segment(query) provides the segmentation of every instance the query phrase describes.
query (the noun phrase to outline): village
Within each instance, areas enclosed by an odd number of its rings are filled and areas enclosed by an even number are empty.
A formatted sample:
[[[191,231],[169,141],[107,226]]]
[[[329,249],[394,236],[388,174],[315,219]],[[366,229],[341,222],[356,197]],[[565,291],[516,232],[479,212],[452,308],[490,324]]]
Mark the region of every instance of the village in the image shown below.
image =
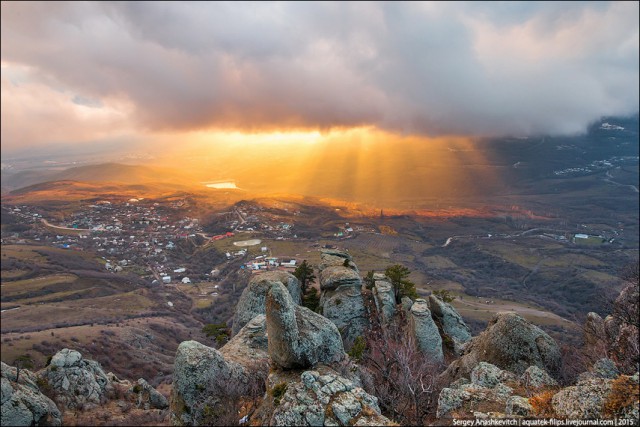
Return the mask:
[[[148,280],[152,284],[183,284],[218,281],[221,269],[231,263],[239,269],[254,272],[277,269],[293,271],[301,260],[294,256],[273,256],[269,247],[254,235],[278,241],[300,239],[295,232],[293,222],[282,222],[282,217],[272,215],[251,204],[239,204],[228,211],[215,214],[217,219],[213,228],[218,234],[206,232],[201,220],[189,215],[188,202],[184,200],[176,200],[162,203],[142,198],[133,198],[126,200],[101,200],[88,204],[56,221],[48,217],[46,209],[39,206],[2,204],[2,216],[14,217],[10,222],[21,224],[21,232],[3,232],[2,244],[23,244],[28,242],[68,250],[95,252],[103,261],[105,270],[117,273],[124,271],[132,272]],[[221,249],[218,257],[192,259],[191,254],[195,248],[215,247],[228,238],[233,240],[234,249]],[[348,222],[332,235],[340,239],[353,237],[355,232]],[[290,216],[296,216],[300,212],[293,211]],[[247,235],[246,241],[236,239]]]

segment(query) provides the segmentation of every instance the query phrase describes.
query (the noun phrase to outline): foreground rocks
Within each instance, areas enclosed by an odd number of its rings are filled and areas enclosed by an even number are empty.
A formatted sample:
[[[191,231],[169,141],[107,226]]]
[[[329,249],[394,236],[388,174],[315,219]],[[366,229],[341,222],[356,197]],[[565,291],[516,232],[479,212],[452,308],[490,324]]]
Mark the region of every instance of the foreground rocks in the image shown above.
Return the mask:
[[[364,426],[393,425],[389,419],[381,415],[376,397],[370,395],[350,380],[342,376],[327,366],[319,365],[314,370],[289,372],[275,371],[268,377],[268,398],[263,405],[265,406],[262,423],[274,426],[282,425],[287,426],[298,426],[347,425]]]
[[[236,335],[244,326],[256,316],[261,314],[265,314],[265,305],[266,295],[272,284],[277,282],[281,283],[286,287],[296,305],[301,303],[301,292],[298,279],[290,273],[282,271],[270,271],[252,277],[247,286],[243,291],[235,309],[232,328],[232,335]]]
[[[52,400],[41,393],[37,385],[38,379],[35,374],[25,369],[20,369],[19,381],[16,383],[16,368],[1,362],[1,425],[6,426],[60,426],[62,417],[60,411]]]
[[[266,306],[266,324],[268,336],[268,350],[271,360],[283,369],[312,367],[318,363],[329,363],[338,362],[345,357],[341,337],[335,324],[326,318],[304,307],[296,305],[284,286],[280,283],[273,283],[267,295]]]
[[[174,425],[201,425],[207,419],[207,408],[213,408],[222,403],[226,397],[235,397],[247,393],[255,378],[265,378],[268,370],[268,361],[266,331],[266,319],[264,315],[258,315],[224,346],[219,350],[206,346],[195,341],[188,341],[181,343],[177,350],[174,366],[173,385],[171,400],[171,420]],[[279,284],[283,289],[288,294],[283,285]]]
[[[56,400],[69,409],[90,407],[99,405],[101,401],[112,389],[109,379],[98,362],[86,359],[77,351],[65,348],[54,355],[49,365],[40,374],[56,393]]]
[[[483,361],[493,364],[502,369],[521,375],[530,366],[536,366],[552,375],[556,374],[561,366],[560,350],[555,341],[546,333],[517,314],[512,312],[503,312],[497,314],[488,324],[487,329],[468,343],[462,356],[450,364],[442,376],[444,383],[449,383],[463,376],[468,376],[473,368]]]

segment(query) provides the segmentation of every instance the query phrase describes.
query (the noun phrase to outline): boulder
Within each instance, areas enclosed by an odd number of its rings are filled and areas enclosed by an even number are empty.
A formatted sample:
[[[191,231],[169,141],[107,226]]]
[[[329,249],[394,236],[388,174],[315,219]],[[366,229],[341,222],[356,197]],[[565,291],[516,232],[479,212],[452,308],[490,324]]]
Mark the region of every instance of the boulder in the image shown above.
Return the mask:
[[[593,378],[578,382],[579,383],[574,386],[563,389],[552,397],[552,405],[554,410],[559,417],[574,419],[595,419],[604,418],[602,411],[607,396],[611,390],[611,380],[599,378]]]
[[[301,291],[298,279],[290,273],[282,271],[271,271],[259,274],[253,277],[245,289],[244,289],[235,309],[232,328],[232,335],[236,335],[248,322],[256,316],[265,313],[265,304],[266,294],[272,283],[278,282],[283,284],[290,293],[295,304],[301,304]]]
[[[438,321],[442,328],[442,332],[452,341],[454,353],[457,355],[461,355],[465,345],[472,337],[470,329],[466,324],[458,312],[449,304],[443,301],[435,295],[429,295],[429,306],[433,317]]]
[[[45,379],[56,393],[56,400],[68,408],[72,409],[99,405],[102,397],[112,390],[110,381],[98,362],[83,358],[81,354],[77,351],[65,348],[60,351],[53,356],[51,362],[46,368],[39,372],[39,375]]]
[[[516,382],[515,376],[511,373],[500,369],[488,363],[481,362],[471,371],[471,382],[462,377],[452,383],[447,388],[443,388],[439,396],[436,417],[441,418],[448,418],[452,416],[451,412],[459,409],[466,414],[472,409],[487,407],[506,406],[504,411],[508,414],[522,410],[517,407],[521,402],[513,399],[513,389],[505,384],[505,382]]]
[[[410,309],[409,326],[411,332],[415,338],[418,347],[423,354],[435,362],[443,362],[444,358],[442,348],[442,340],[437,327],[432,318],[427,301],[423,299],[417,299]]]
[[[321,252],[321,262],[318,266],[319,269],[322,270],[330,266],[344,266],[345,260],[347,260],[350,268],[352,268],[357,271],[357,266],[353,262],[352,258],[350,254],[346,252],[337,250],[331,250],[323,249]]]
[[[376,397],[370,395],[347,378],[343,377],[328,367],[320,365],[317,370],[297,372],[294,378],[283,377],[281,373],[277,372],[272,373],[268,381],[269,387],[268,394],[273,395],[274,386],[278,386],[282,391],[286,386],[286,391],[273,402],[275,406],[269,420],[269,425],[277,426],[348,425],[364,426],[371,425],[395,425],[381,414]]]
[[[61,414],[54,402],[46,396],[41,393],[37,385],[38,379],[31,371],[24,369],[20,370],[19,382],[16,382],[16,368],[1,362],[1,383],[0,398],[1,426],[61,426]]]
[[[527,417],[531,416],[533,413],[533,408],[528,399],[521,396],[511,396],[506,403],[506,407],[505,412],[507,415],[511,415]]]
[[[386,278],[375,280],[375,284],[373,290],[376,306],[378,310],[378,313],[381,313],[381,319],[382,323],[387,323],[392,319],[396,312],[395,296],[392,284]]]
[[[520,381],[526,389],[536,392],[540,390],[545,388],[549,388],[558,387],[558,382],[554,379],[545,371],[536,366],[531,366],[527,368],[520,378]]]
[[[560,350],[554,340],[537,326],[533,325],[517,314],[512,312],[503,312],[497,314],[489,323],[485,331],[470,341],[467,345],[462,356],[450,364],[441,377],[445,384],[449,383],[462,376],[467,376],[475,366],[482,361],[490,363],[502,369],[520,375],[531,366],[536,366],[553,375],[559,371],[561,364]]]
[[[248,390],[255,378],[266,377],[268,369],[268,361],[266,331],[266,316],[260,315],[253,319],[235,336],[219,350],[206,346],[195,341],[187,341],[180,344],[177,350],[174,364],[173,385],[171,403],[171,420],[174,425],[194,425],[207,423],[208,410],[221,404],[224,396],[240,396]],[[277,283],[287,292],[283,284]]]
[[[617,378],[620,374],[614,362],[610,359],[606,358],[602,358],[595,362],[591,370],[592,373],[595,377],[600,378],[613,379]]]
[[[338,362],[345,357],[341,336],[335,324],[326,318],[306,308],[295,304],[284,286],[277,282],[272,284],[267,294],[266,305],[266,320],[268,339],[268,349],[269,355],[273,362],[284,369],[312,367],[318,363],[325,363]]]
[[[341,286],[361,288],[362,283],[361,277],[357,271],[351,268],[340,265],[337,266],[332,265],[320,270],[320,287],[321,291],[332,290]]]
[[[166,398],[154,388],[144,379],[140,378],[137,382],[137,386],[133,386],[132,391],[138,395],[138,400],[137,405],[139,408],[150,409],[165,409],[169,406]]]
[[[485,362],[480,362],[472,371],[470,377],[472,383],[483,387],[492,388],[496,387],[500,383],[515,379],[514,375],[508,372],[504,371],[493,365]]]

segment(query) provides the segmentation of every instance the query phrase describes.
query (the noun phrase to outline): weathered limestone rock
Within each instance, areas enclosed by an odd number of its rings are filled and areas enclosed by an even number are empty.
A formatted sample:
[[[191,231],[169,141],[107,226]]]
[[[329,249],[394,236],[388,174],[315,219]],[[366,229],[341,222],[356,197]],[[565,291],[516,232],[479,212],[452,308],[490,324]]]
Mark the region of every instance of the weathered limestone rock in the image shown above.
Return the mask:
[[[41,393],[37,385],[37,377],[31,372],[24,369],[20,370],[19,382],[16,382],[16,368],[2,362],[1,367],[0,420],[2,426],[61,426],[61,414],[53,401]]]
[[[531,366],[527,368],[520,378],[520,382],[529,390],[536,391],[546,388],[558,387],[558,382],[554,379],[545,371],[536,366]]]
[[[54,355],[49,365],[39,373],[49,384],[56,393],[56,400],[69,408],[86,407],[100,404],[100,399],[112,389],[109,379],[98,362],[92,360],[84,359],[79,352],[65,348]]]
[[[611,380],[594,378],[579,382],[574,386],[565,388],[552,397],[552,404],[555,411],[558,416],[574,419],[592,419],[603,418],[602,410],[606,397],[611,392]]]
[[[265,314],[265,304],[266,294],[272,283],[279,282],[285,286],[291,295],[295,304],[301,304],[301,291],[298,279],[290,273],[282,271],[272,271],[259,274],[253,277],[243,292],[236,307],[233,320],[232,331],[232,335],[236,335],[248,322],[256,316],[261,314]]]
[[[507,400],[505,413],[508,415],[514,415],[527,417],[532,415],[533,411],[533,406],[529,403],[528,399],[520,396],[512,396]]]
[[[640,300],[639,289],[638,283],[632,283],[622,290],[614,303],[613,313],[606,317],[604,322],[607,356],[614,361],[620,372],[629,375],[637,372],[640,364],[637,347],[639,339],[638,316]]]
[[[409,325],[411,333],[415,336],[418,347],[427,357],[436,362],[442,362],[444,359],[442,348],[442,339],[439,333],[438,329],[431,316],[428,304],[424,299],[417,299],[410,309]]]
[[[438,320],[442,328],[442,332],[452,340],[454,352],[457,355],[461,355],[465,345],[472,337],[470,329],[456,310],[449,304],[443,301],[435,295],[429,295],[429,305],[433,317]]]
[[[318,267],[320,270],[324,270],[326,268],[330,266],[344,266],[345,260],[347,260],[350,268],[351,268],[358,272],[357,267],[353,261],[352,257],[349,253],[337,250],[322,249],[321,254],[321,262]]]
[[[504,371],[493,365],[485,362],[480,362],[472,371],[470,375],[471,383],[488,388],[495,388],[499,383],[511,380],[515,380],[515,376],[508,372]]]
[[[250,384],[249,378],[262,375],[266,377],[268,369],[268,360],[266,330],[266,316],[260,315],[253,319],[235,336],[219,350],[206,346],[195,341],[188,341],[181,343],[177,350],[174,364],[173,385],[171,404],[171,420],[174,425],[197,425],[205,422],[205,407],[212,408],[219,404],[223,395],[241,395]],[[283,284],[278,283],[287,294]]]
[[[345,357],[341,338],[337,328],[332,322],[306,308],[295,305],[290,296],[282,284],[275,282],[267,293],[266,312],[269,356],[279,366],[285,369],[311,367],[318,363],[328,363],[340,361]]]
[[[358,272],[351,268],[340,265],[338,266],[332,265],[320,270],[320,287],[321,291],[338,289],[336,288],[343,286],[360,288],[362,284],[361,278]]]
[[[450,364],[441,377],[446,384],[462,376],[467,376],[479,362],[484,361],[520,376],[531,365],[537,366],[552,374],[557,373],[561,364],[560,350],[554,340],[538,327],[533,325],[514,312],[503,312],[497,314],[489,323],[487,329],[468,343],[462,356]]]
[[[381,313],[382,317],[381,321],[384,323],[388,323],[392,319],[396,312],[395,296],[392,284],[384,277],[381,279],[376,279],[373,291],[378,312]]]
[[[140,378],[137,382],[137,388],[134,386],[132,391],[137,392],[138,398],[137,407],[147,409],[165,409],[169,406],[166,398],[154,388],[144,379]]]
[[[362,336],[369,324],[367,312],[362,295],[362,281],[355,265],[348,254],[337,251],[325,252],[321,256],[323,260],[319,274],[321,291],[320,304],[322,308],[322,315],[334,323],[340,331],[344,347],[349,349],[358,336]],[[346,267],[342,264],[346,259],[351,263]]]
[[[273,385],[286,384],[286,390],[279,400],[270,418],[269,425],[288,426],[354,425],[358,426],[375,425],[394,425],[389,419],[381,415],[376,397],[370,395],[351,381],[341,376],[336,372],[325,366],[318,366],[317,370],[303,372],[294,379],[284,378],[280,372],[271,373],[268,383]]]
[[[518,407],[519,401],[513,399],[513,389],[505,384],[505,382],[516,382],[516,378],[512,373],[504,371],[488,363],[482,362],[471,371],[471,382],[462,377],[454,382],[448,387],[443,389],[439,395],[437,413],[437,418],[450,418],[452,411],[463,408],[462,412],[467,413],[469,409],[484,406],[506,405],[505,410],[507,414],[511,413],[515,410],[520,411]]]

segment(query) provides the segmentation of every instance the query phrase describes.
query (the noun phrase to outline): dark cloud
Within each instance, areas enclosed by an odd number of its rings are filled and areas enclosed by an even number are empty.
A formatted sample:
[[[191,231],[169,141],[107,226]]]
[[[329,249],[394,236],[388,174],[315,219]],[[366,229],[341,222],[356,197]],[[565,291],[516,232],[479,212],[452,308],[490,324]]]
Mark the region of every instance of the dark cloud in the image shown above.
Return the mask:
[[[3,75],[16,65],[26,67],[30,82],[69,94],[69,99],[91,101],[91,108],[126,106],[131,128],[142,130],[187,130],[208,128],[279,129],[292,127],[323,129],[364,124],[406,133],[484,135],[579,132],[599,116],[631,113],[638,110],[638,3],[534,3],[530,2],[482,3],[253,3],[187,2],[44,3],[2,3],[2,45]]]

